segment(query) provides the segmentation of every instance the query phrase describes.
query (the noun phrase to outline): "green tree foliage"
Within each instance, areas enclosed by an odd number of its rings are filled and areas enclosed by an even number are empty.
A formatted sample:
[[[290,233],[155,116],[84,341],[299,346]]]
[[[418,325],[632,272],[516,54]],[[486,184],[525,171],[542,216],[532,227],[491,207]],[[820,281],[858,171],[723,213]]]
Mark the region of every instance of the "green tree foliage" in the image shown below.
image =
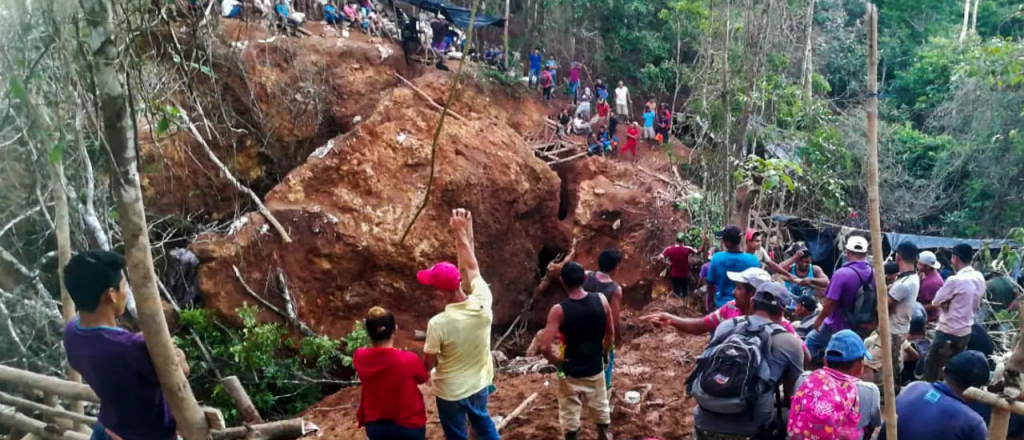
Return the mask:
[[[181,324],[202,341],[209,352],[212,365],[192,338],[178,337],[176,343],[184,350],[192,368],[190,381],[199,398],[222,410],[230,423],[237,422],[239,415],[231,399],[217,380],[217,373],[223,376],[238,376],[256,407],[265,418],[277,418],[291,416],[322,399],[325,384],[344,383],[333,379],[329,373],[339,365],[351,367],[351,355],[358,348],[370,345],[364,329],[358,327],[340,342],[323,336],[307,337],[295,340],[288,337],[288,330],[279,324],[260,322],[257,318],[258,308],[246,305],[236,310],[243,325],[239,328],[228,327],[212,311],[204,309],[182,310],[180,319]]]

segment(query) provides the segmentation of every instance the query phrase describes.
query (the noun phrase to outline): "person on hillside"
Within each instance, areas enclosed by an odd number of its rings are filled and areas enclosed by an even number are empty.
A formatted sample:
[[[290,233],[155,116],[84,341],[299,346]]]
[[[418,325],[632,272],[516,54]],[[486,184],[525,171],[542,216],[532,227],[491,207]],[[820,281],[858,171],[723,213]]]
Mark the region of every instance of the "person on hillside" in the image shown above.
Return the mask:
[[[604,125],[608,123],[608,116],[610,115],[611,111],[609,104],[604,100],[599,98],[596,108],[598,116]]]
[[[916,381],[908,385],[896,399],[897,429],[897,436],[902,439],[985,440],[987,436],[986,426],[982,417],[968,407],[963,395],[964,391],[971,387],[981,387],[988,384],[990,375],[987,362],[984,356],[977,352],[965,351],[950,358],[944,369],[945,377],[941,382]],[[884,424],[878,439],[886,440]]]
[[[893,365],[894,379],[896,386],[895,392],[899,394],[901,372],[903,364],[902,356],[904,343],[908,334],[913,311],[913,306],[916,302],[920,284],[920,280],[916,273],[916,268],[919,249],[912,242],[902,242],[895,249],[895,261],[898,265],[899,272],[895,281],[888,287],[888,296],[889,326],[891,341],[891,361]]]
[[[591,124],[585,119],[581,117],[578,113],[573,120],[572,131],[574,134],[581,135],[589,137],[592,133],[591,128]]]
[[[598,439],[610,439],[611,414],[603,363],[604,352],[611,348],[615,335],[615,327],[612,310],[605,296],[598,293],[588,293],[583,287],[587,277],[582,265],[570,261],[561,268],[561,281],[567,293],[567,297],[552,307],[548,315],[547,322],[539,337],[539,343],[543,356],[553,365],[560,369],[557,392],[559,408],[559,421],[566,440],[575,440],[579,438],[581,412],[585,405],[592,422],[597,423]],[[558,335],[564,337],[563,352],[557,356],[552,350],[552,346]]]
[[[277,0],[274,9],[278,22],[285,31],[295,34],[296,30],[301,24],[305,14],[291,11],[287,3],[283,0]]]
[[[850,330],[844,330],[835,334],[827,346],[824,368],[803,373],[797,381],[788,417],[787,429],[789,440],[845,439],[851,440],[870,439],[875,431],[882,423],[880,408],[881,399],[878,387],[874,384],[860,379],[864,369],[864,361],[871,358],[860,336]]]
[[[937,329],[925,361],[924,381],[938,381],[941,369],[948,359],[965,349],[969,341],[974,318],[979,309],[986,287],[983,275],[971,266],[974,252],[970,244],[962,243],[952,247],[952,267],[956,270],[956,274],[948,278],[936,294],[932,304],[940,307],[940,313]]]
[[[621,151],[623,155],[628,151],[632,151],[632,156],[635,157],[636,155],[636,149],[638,144],[638,140],[640,135],[640,130],[638,124],[634,121],[628,126],[627,131],[627,139]]]
[[[493,379],[493,367],[490,346],[493,298],[490,288],[481,276],[475,252],[471,212],[464,209],[455,209],[449,224],[457,243],[458,267],[444,261],[417,273],[417,282],[433,289],[435,302],[443,303],[444,311],[431,318],[428,323],[424,348],[424,364],[427,370],[434,370],[432,380],[438,415],[447,440],[468,440],[467,420],[480,440],[498,440],[499,436],[488,412],[488,389]],[[463,272],[469,281],[471,294],[467,295],[462,289]]]
[[[629,110],[631,102],[631,98],[628,87],[625,86],[623,81],[619,81],[618,86],[615,90],[615,95],[616,113],[628,117],[630,113]]]
[[[655,123],[656,114],[654,110],[647,108],[642,115],[643,119],[643,139],[649,142],[654,140],[656,136],[655,129],[654,125]]]
[[[612,346],[608,350],[605,372],[605,383],[610,389],[615,356],[615,347],[621,345],[621,337],[622,333],[620,316],[623,294],[621,286],[612,279],[612,275],[616,270],[622,259],[621,253],[615,249],[608,249],[601,252],[598,258],[598,272],[587,271],[583,289],[587,292],[603,294],[609,306],[613,321],[615,338]]]
[[[545,67],[548,68],[551,74],[553,87],[558,87],[557,74],[558,65],[557,61],[553,57],[547,59],[545,63]]]
[[[728,271],[739,273],[747,269],[760,267],[756,257],[741,250],[742,230],[734,225],[729,225],[715,234],[721,241],[721,245],[725,252],[719,252],[712,257],[707,279],[709,283],[715,284],[715,307],[719,308],[734,299],[733,293],[734,283],[727,275]]]
[[[243,6],[241,2],[237,0],[223,0],[221,4],[221,13],[222,17],[235,19],[240,18],[243,10]]]
[[[852,236],[847,239],[845,256],[847,261],[841,268],[835,271],[824,296],[822,310],[815,322],[814,329],[807,337],[805,341],[808,349],[813,359],[820,359],[833,334],[846,329],[852,329],[852,325],[848,320],[845,314],[853,312],[857,294],[865,286],[874,286],[873,271],[867,262],[868,242],[864,237]]]
[[[591,115],[592,111],[591,104],[590,100],[586,99],[581,99],[575,111],[574,116],[584,119],[589,122]],[[590,94],[589,88],[584,91],[584,97]]]
[[[595,95],[597,100],[602,101],[607,101],[609,96],[607,86],[602,79],[598,78],[595,84]]]
[[[796,381],[803,372],[804,353],[800,340],[780,326],[784,309],[789,303],[789,294],[783,285],[773,282],[766,282],[759,287],[753,298],[753,315],[728,320],[719,325],[708,347],[702,355],[688,383],[689,394],[695,398],[697,405],[694,411],[695,440],[744,440],[756,438],[777,438],[785,435],[785,421],[776,419],[774,405],[780,384],[783,390],[780,401],[789,403]],[[735,369],[726,370],[718,368],[752,360],[751,351],[733,349],[738,344],[758,351],[761,365],[752,365],[743,373],[750,378],[746,381],[721,381],[724,375],[740,373]],[[751,342],[751,335],[758,339],[757,349]]]
[[[570,102],[577,103],[578,101],[578,92],[580,81],[580,75],[581,67],[580,63],[573,61],[568,74],[568,94]]]
[[[805,339],[812,329],[815,321],[820,312],[817,300],[813,294],[804,294],[795,296],[797,299],[795,303],[795,307],[791,317],[793,320],[796,333],[801,339]]]
[[[64,328],[63,342],[69,365],[81,374],[83,379],[103,402],[99,410],[98,421],[93,427],[92,439],[101,440],[118,439],[129,440],[159,439],[164,440],[177,439],[176,425],[162,391],[158,377],[142,334],[131,333],[118,327],[117,319],[124,314],[129,295],[128,284],[123,274],[126,268],[126,260],[119,254],[103,251],[84,251],[74,255],[64,269],[64,284],[79,313]],[[178,363],[184,374],[188,375],[189,368],[182,352],[175,348]]]
[[[617,137],[617,132],[618,126],[620,122],[620,115],[614,111],[610,111],[608,118],[608,131],[609,135]]]
[[[792,258],[786,262],[786,268],[778,263],[774,262],[769,253],[762,245],[763,239],[763,232],[751,228],[746,230],[745,236],[746,238],[746,252],[754,255],[758,260],[761,267],[779,275],[791,283],[793,278],[789,272],[789,267],[796,258]]]
[[[779,264],[781,270],[788,272],[793,281],[786,281],[787,286],[794,298],[799,298],[805,296],[809,296],[813,298],[816,290],[828,288],[829,279],[822,268],[813,264],[810,251],[802,247],[797,247],[794,256],[795,258]]]
[[[669,139],[669,132],[671,124],[671,112],[669,109],[667,104],[663,103],[658,115],[656,123],[657,125],[656,134],[656,138],[660,135],[661,139],[658,143],[666,143]]]
[[[734,318],[751,315],[754,311],[752,300],[756,292],[762,285],[771,281],[770,275],[765,271],[759,268],[751,268],[739,273],[728,272],[728,276],[735,284],[735,299],[727,303],[722,307],[701,318],[683,318],[663,312],[645,316],[640,319],[664,326],[668,325],[683,333],[697,335],[708,334],[716,330],[721,324]],[[788,332],[796,334],[796,330],[788,320],[780,319],[779,324]]]
[[[333,0],[329,0],[325,6],[324,4],[324,16],[326,24],[337,25],[342,24],[344,20],[341,13],[338,9],[336,4]]]
[[[719,246],[714,246],[707,252],[705,263],[701,265],[698,276],[698,284],[697,288],[702,290],[705,301],[705,312],[710,313],[715,309],[714,304],[714,285],[708,282],[707,278],[710,268],[710,262],[714,255],[719,252]]]
[[[549,68],[545,66],[541,74],[540,83],[543,93],[543,99],[546,103],[550,103],[552,96],[552,91],[554,82],[553,77]]]
[[[541,73],[541,64],[543,57],[539,48],[535,48],[529,56],[528,88],[532,89],[538,85]]]
[[[664,249],[661,255],[661,260],[669,266],[669,271],[668,275],[672,286],[672,293],[679,298],[686,298],[689,291],[689,281],[691,276],[690,257],[694,254],[699,254],[699,250],[684,244],[685,236],[684,232],[678,232],[676,236],[676,243]]]
[[[371,347],[357,349],[351,358],[361,385],[361,396],[356,418],[360,427],[365,427],[369,440],[425,440],[426,413],[423,398],[418,386],[428,381],[429,375],[419,357],[412,353],[394,348],[393,337],[397,328],[394,315],[380,307],[372,307],[364,321],[364,327],[371,342]]]
[[[342,10],[345,19],[348,23],[353,24],[357,22],[358,18],[358,14],[357,9],[355,3],[348,2],[343,8]],[[416,29],[416,22],[413,20],[409,20],[409,23],[411,23],[412,29]],[[415,34],[415,38],[419,43],[419,34],[417,31]]]
[[[938,290],[943,286],[944,280],[939,271],[942,267],[934,253],[930,251],[924,251],[919,254],[918,266],[919,276],[921,280],[918,300],[924,307],[928,315],[928,322],[933,322],[939,319],[939,306],[932,304]]]
[[[557,116],[558,128],[556,131],[556,136],[561,137],[569,131],[570,125],[572,119],[570,115],[570,110],[569,106],[565,106],[562,110]]]
[[[1019,288],[1011,277],[1007,275],[1007,271],[1000,261],[994,261],[991,266],[990,277],[986,282],[985,298],[991,305],[994,313],[1006,310],[1012,305],[1017,295]]]

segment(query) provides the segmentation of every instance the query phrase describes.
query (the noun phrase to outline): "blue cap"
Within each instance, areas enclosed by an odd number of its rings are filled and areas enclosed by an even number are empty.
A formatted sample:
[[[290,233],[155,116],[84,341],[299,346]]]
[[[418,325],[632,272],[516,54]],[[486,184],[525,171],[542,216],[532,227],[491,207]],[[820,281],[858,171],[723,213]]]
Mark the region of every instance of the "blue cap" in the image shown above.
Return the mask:
[[[835,333],[832,337],[826,349],[826,360],[837,362],[849,362],[862,359],[873,360],[867,350],[861,337],[851,330],[848,329]]]

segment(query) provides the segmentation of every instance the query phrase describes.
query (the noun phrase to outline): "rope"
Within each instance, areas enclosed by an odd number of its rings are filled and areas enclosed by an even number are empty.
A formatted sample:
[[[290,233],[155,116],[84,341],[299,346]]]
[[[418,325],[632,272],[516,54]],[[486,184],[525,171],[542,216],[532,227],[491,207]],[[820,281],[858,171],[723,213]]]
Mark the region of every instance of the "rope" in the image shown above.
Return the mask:
[[[427,183],[427,189],[423,200],[417,209],[410,223],[404,230],[399,241],[399,245],[403,244],[412,228],[416,223],[429,201],[432,193],[436,170],[437,148],[440,135],[450,107],[456,97],[457,88],[465,66],[469,60],[468,54],[472,46],[474,31],[475,17],[481,0],[473,0],[471,8],[470,23],[464,48],[464,53],[449,90],[448,97],[443,108],[433,135],[433,139],[431,148],[430,171]]]

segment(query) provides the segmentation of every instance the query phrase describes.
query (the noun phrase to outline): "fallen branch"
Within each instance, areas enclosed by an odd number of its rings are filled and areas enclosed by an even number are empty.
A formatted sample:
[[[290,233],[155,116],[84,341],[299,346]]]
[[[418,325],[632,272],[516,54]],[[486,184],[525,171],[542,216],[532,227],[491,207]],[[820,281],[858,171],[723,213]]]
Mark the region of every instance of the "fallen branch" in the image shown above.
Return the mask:
[[[496,426],[496,430],[500,432],[503,428],[507,426],[510,422],[520,415],[528,406],[534,400],[538,397],[538,393],[534,392],[518,406],[506,417]]]
[[[516,316],[516,318],[507,330],[498,340],[493,346],[495,350],[499,349],[502,343],[508,335],[509,335],[519,322],[522,315]]]
[[[59,419],[65,419],[91,426],[97,422],[96,418],[79,413],[68,411],[57,407],[53,407],[18,397],[0,391],[0,404],[3,404],[29,411],[39,412],[48,418]]]
[[[239,440],[253,438],[258,438],[262,440],[287,440],[299,438],[312,433],[319,431],[318,427],[311,423],[305,422],[301,419],[286,420],[254,425],[248,425],[220,430],[212,430],[209,437],[213,440]]]
[[[420,96],[427,100],[429,105],[439,111],[444,111],[444,107],[435,102],[432,98],[408,80],[397,73],[393,74],[402,81]],[[456,119],[463,122],[467,122],[467,119],[463,117],[449,108],[446,112]]]
[[[288,233],[276,218],[262,202],[257,194],[237,180],[230,171],[219,159],[212,151],[207,143],[193,124],[185,117],[184,124],[193,136],[198,142],[208,157],[221,172],[227,180],[241,192],[247,195],[255,205],[259,211],[275,229],[282,238],[285,243],[291,243],[292,241]]]
[[[0,383],[7,383],[67,398],[73,400],[78,400],[96,403],[100,403],[99,398],[89,386],[22,370],[6,366],[0,365]]]
[[[248,424],[261,424],[264,422],[258,411],[253,404],[250,398],[236,376],[229,376],[221,380],[221,384],[227,394],[231,397],[243,420]]]
[[[282,311],[277,307],[254,292],[247,284],[241,274],[237,266],[232,265],[232,268],[236,277],[243,287],[246,293],[258,301],[265,307],[279,315],[290,324],[295,327],[305,336],[316,336],[316,333],[311,330],[306,324]]]
[[[584,156],[588,154],[587,152],[583,152],[569,157],[556,160],[549,162],[548,163],[549,166],[554,165],[565,162],[571,161]]]
[[[11,427],[19,431],[36,435],[44,439],[53,440],[90,440],[88,435],[71,430],[67,430],[29,417],[14,411],[14,408],[0,406],[0,425]]]

